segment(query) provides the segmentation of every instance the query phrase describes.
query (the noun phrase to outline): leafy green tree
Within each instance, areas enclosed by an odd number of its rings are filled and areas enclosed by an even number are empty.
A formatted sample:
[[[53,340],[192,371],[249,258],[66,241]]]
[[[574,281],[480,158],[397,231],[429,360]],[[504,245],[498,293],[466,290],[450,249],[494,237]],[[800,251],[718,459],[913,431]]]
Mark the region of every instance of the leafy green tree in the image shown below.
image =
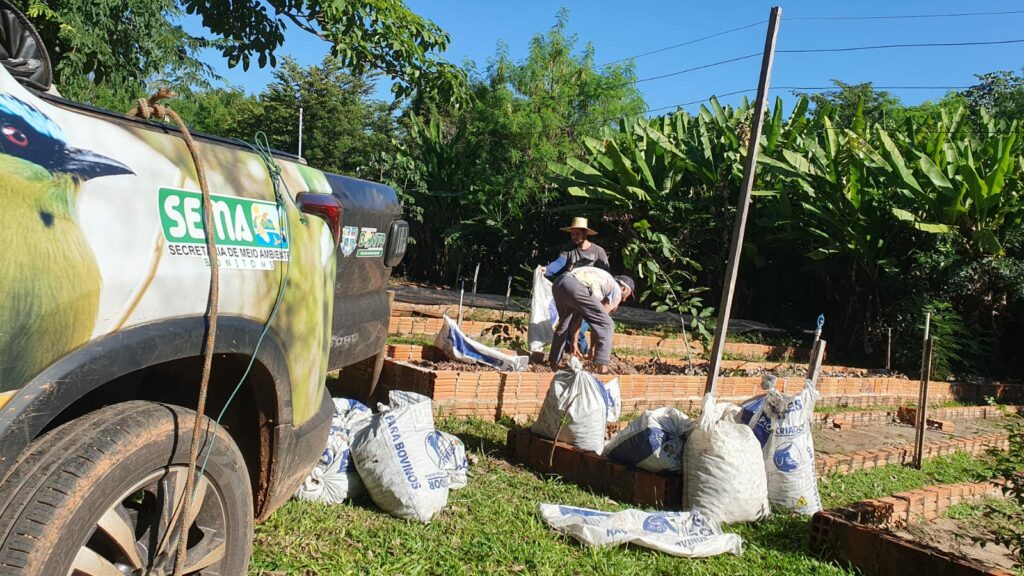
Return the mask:
[[[460,266],[467,271],[479,261],[497,287],[503,277],[547,260],[565,239],[557,225],[566,212],[577,207],[563,205],[560,190],[548,178],[548,163],[582,151],[584,137],[595,135],[621,115],[641,115],[646,106],[632,82],[635,78],[631,64],[614,65],[597,70],[589,44],[579,51],[577,37],[567,34],[568,14],[563,9],[551,30],[533,37],[527,57],[521,62],[513,61],[503,44],[485,71],[480,72],[471,64],[467,66],[472,104],[456,109],[428,99],[414,101],[411,112],[424,129],[408,127],[391,164],[403,167],[387,179],[403,188],[410,201],[423,209],[424,226],[414,226],[413,237],[417,242],[407,260],[406,272],[415,277],[449,282]],[[420,248],[445,245],[449,257],[438,259],[435,253],[419,252]],[[443,207],[443,212],[433,213],[431,206]],[[421,178],[410,178],[410,174],[425,175]],[[452,215],[463,215],[453,222]]]
[[[133,99],[145,95],[148,81],[159,79],[177,88],[201,85],[213,76],[213,67],[196,57],[199,51],[213,44],[210,40],[191,36],[179,25],[184,12],[174,0],[12,0],[15,6],[25,12],[42,37],[54,68],[55,84],[64,95],[70,98],[120,110],[125,109]]]
[[[221,0],[14,0],[40,30],[54,64],[59,88],[71,98],[124,109],[132,99],[149,91],[148,82],[159,81],[180,90],[203,85],[215,75],[200,51],[207,49],[219,50],[230,66],[275,66],[287,26],[293,26],[326,40],[341,65],[357,76],[376,70],[395,80],[393,91],[398,98],[417,90],[438,94],[447,101],[464,97],[464,73],[436,56],[447,47],[450,37],[437,26],[410,11],[401,0],[240,0],[228,2]],[[186,14],[199,16],[204,26],[212,32],[212,37],[197,37],[186,32],[180,23]]]
[[[186,92],[172,102],[172,106],[182,117],[193,131],[246,140],[251,140],[259,125],[258,120],[262,110],[258,96],[246,94],[240,87],[226,87]]]
[[[373,87],[369,77],[355,75],[344,68],[340,60],[329,56],[318,66],[303,67],[287,58],[274,73],[274,79],[259,96],[258,127],[266,133],[275,148],[294,153],[298,151],[298,109],[302,107],[304,116],[303,155],[310,164],[326,171],[366,176],[372,157],[386,148],[393,131],[393,122],[388,105],[372,99]]]
[[[980,83],[960,93],[965,100],[969,108],[975,113],[983,109],[1000,119],[1024,121],[1024,77],[1011,71],[1004,70],[975,75]]]
[[[824,115],[828,116],[835,126],[852,128],[857,119],[868,124],[876,123],[886,125],[897,120],[902,107],[899,99],[887,91],[874,89],[871,82],[852,84],[834,79],[830,82],[836,86],[836,90],[814,93],[794,92],[798,96],[807,98],[812,105]]]

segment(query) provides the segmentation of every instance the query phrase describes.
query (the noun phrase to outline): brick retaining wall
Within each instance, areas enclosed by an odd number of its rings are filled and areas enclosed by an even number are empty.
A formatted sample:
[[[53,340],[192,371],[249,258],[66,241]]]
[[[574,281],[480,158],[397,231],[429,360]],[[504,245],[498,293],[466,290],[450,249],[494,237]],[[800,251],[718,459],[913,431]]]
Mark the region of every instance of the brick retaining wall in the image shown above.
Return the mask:
[[[902,538],[887,531],[916,521],[936,519],[947,507],[963,502],[977,501],[987,496],[998,496],[1001,492],[999,484],[989,482],[937,485],[900,493],[887,497],[859,502],[846,507],[820,511],[813,516],[810,529],[811,544],[813,548],[827,551],[840,560],[850,563],[862,573],[875,576],[900,575],[910,573],[946,576],[1013,576],[1009,572],[954,555],[950,552]]]
[[[442,415],[471,416],[492,420],[503,416],[533,418],[538,414],[553,376],[551,372],[435,371],[388,359],[384,365],[380,385],[384,390],[397,389],[416,391],[429,395],[435,400],[435,409]],[[624,414],[666,406],[674,406],[685,411],[699,411],[706,378],[702,376],[668,375],[620,375],[619,380]],[[818,383],[822,406],[899,406],[916,402],[919,383],[910,380],[884,377],[860,378],[821,377]],[[724,400],[738,402],[761,393],[761,377],[721,377],[718,382],[717,395]],[[959,385],[943,382],[934,382],[930,384],[929,398],[932,403],[959,399]],[[803,378],[780,378],[778,385],[783,392],[794,393],[803,387]]]

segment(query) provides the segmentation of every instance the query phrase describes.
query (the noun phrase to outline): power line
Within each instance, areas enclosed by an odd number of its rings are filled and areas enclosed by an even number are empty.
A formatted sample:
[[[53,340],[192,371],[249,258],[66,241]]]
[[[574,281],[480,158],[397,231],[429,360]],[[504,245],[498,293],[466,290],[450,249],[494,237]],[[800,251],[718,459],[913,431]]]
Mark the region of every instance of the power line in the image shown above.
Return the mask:
[[[973,87],[960,85],[955,86],[951,85],[917,85],[907,86],[885,85],[874,85],[872,84],[868,87],[873,90],[936,90],[940,89],[947,90],[965,90]],[[769,90],[796,90],[819,91],[840,90],[839,86],[773,86]]]
[[[715,67],[722,65],[754,58],[762,56],[762,51],[750,54],[732,58],[676,71],[656,76],[642,78],[610,86],[609,89],[638,84],[638,83],[652,81],[680,75],[699,70]]]
[[[850,16],[795,17],[786,18],[785,21],[838,21],[861,20],[888,20],[911,19],[947,18],[962,17],[987,16],[1024,14],[1024,10],[1014,10],[1010,11],[982,12],[969,12],[937,14],[888,15]]]
[[[949,47],[992,45],[1000,45],[1024,43],[1024,39],[1012,39],[1010,40],[988,41],[958,42],[940,43],[911,43],[863,46],[832,48],[798,49],[786,49],[776,50],[776,53],[825,53],[858,51],[903,48]]]
[[[751,28],[766,23],[766,19],[746,25],[734,28],[705,36],[654,50],[608,62],[597,66],[603,68],[610,65],[659,53],[681,47],[698,43],[702,41]]]
[[[851,16],[790,17],[784,19],[788,21],[843,21],[921,19],[1011,15],[1024,14],[1024,10],[1012,10],[1010,11],[970,12],[931,14],[885,15]],[[714,38],[755,27],[767,23],[765,19],[753,23],[725,30],[690,40],[600,64],[597,68],[602,68],[618,63],[636,59],[690,45]]]
[[[776,50],[776,53],[826,53],[859,51],[902,48],[953,47],[989,45],[1000,45],[1024,43],[1024,39],[1012,39],[1010,40],[962,42],[938,43],[912,43],[829,48],[801,49],[784,49]],[[612,85],[607,88],[612,89],[666,78],[736,62],[761,57],[763,52],[756,52],[750,54],[679,70],[659,75],[632,80]],[[925,89],[923,88],[908,88],[912,89]]]

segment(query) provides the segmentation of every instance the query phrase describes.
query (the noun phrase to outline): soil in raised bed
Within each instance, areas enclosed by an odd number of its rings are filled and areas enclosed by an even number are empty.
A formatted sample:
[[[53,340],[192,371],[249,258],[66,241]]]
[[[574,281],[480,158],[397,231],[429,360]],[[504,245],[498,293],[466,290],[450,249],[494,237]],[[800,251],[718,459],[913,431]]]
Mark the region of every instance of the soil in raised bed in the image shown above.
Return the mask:
[[[934,520],[913,524],[895,532],[896,535],[911,541],[936,547],[951,555],[976,561],[986,565],[1000,568],[1012,572],[1014,568],[1014,560],[1010,557],[1010,552],[1005,546],[989,543],[983,546],[974,538],[990,538],[988,530],[976,520],[968,519],[938,518]]]
[[[830,429],[817,429],[813,431],[816,453],[821,454],[849,454],[857,451],[909,445],[913,443],[915,438],[915,427],[908,425],[895,423],[864,425],[842,430]],[[930,442],[983,435],[1004,431],[999,421],[993,420],[976,419],[974,420],[955,420],[955,430],[950,433],[936,430],[927,430],[925,434],[925,443]]]

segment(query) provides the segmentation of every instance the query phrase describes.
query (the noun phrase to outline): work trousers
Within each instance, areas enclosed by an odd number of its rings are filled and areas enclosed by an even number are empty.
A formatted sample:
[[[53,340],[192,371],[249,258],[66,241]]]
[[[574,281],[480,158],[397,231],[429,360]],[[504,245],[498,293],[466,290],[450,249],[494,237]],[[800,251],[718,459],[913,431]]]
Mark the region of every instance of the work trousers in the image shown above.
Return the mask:
[[[579,329],[584,319],[590,326],[592,337],[592,343],[595,353],[595,364],[608,365],[610,361],[614,323],[602,304],[590,293],[589,289],[569,274],[565,274],[555,281],[552,287],[552,294],[559,317],[552,343],[549,360],[556,363],[560,361],[569,335]]]

